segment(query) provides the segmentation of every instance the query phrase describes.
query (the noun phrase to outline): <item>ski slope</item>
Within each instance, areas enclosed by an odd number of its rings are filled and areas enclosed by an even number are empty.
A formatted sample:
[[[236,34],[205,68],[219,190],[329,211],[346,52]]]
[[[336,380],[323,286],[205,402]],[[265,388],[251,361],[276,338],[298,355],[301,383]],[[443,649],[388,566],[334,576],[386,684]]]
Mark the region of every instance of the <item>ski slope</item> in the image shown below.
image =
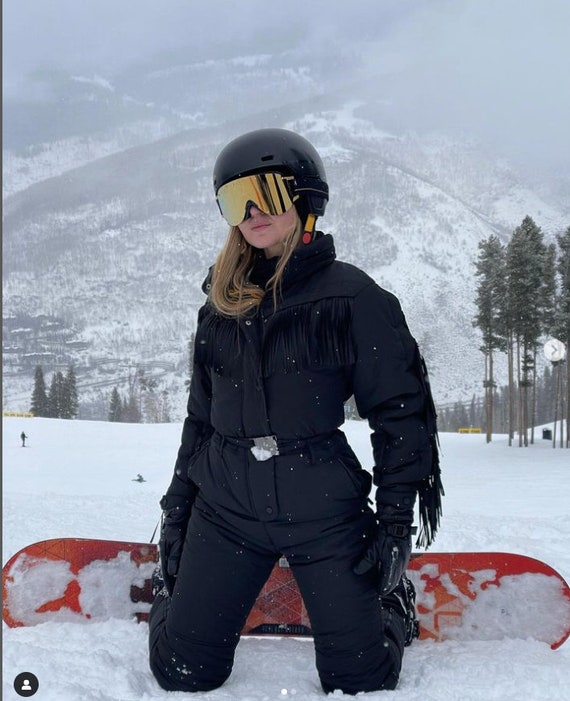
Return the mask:
[[[148,425],[19,418],[3,418],[3,563],[23,546],[34,541],[64,536],[149,541],[160,516],[158,501],[170,481],[181,428],[180,424]],[[508,447],[505,436],[496,436],[488,446],[482,434],[441,434],[445,492],[443,524],[432,550],[496,550],[517,552],[546,561],[570,581],[570,451],[553,447],[538,430],[536,443],[528,448]],[[35,698],[45,701],[144,701],[189,699],[188,694],[165,692],[157,684],[147,666],[147,624],[111,620],[98,623],[50,623],[30,628],[10,629],[3,625],[3,699],[17,699],[12,680],[21,672],[34,672],[41,684]],[[439,643],[415,642],[406,652],[400,683],[396,692],[375,692],[358,696],[369,701],[512,701],[559,701],[567,697],[570,686],[570,642],[553,652],[547,644],[528,639]],[[192,701],[315,701],[325,699],[315,670],[312,644],[309,640],[247,638],[239,643],[233,674],[220,690],[192,695]],[[347,422],[345,429],[364,466],[371,463],[368,428],[364,422]],[[19,436],[22,430],[29,436],[23,449]],[[140,472],[146,482],[134,481]],[[332,698],[344,697],[339,691]]]

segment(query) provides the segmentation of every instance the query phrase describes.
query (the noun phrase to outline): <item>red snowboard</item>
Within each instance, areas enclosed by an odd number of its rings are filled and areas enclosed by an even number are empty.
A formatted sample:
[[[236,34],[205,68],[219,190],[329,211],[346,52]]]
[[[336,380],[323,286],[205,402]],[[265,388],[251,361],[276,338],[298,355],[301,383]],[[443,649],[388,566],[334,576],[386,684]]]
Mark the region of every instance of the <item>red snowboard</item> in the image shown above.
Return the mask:
[[[546,642],[556,649],[570,636],[570,589],[562,577],[545,563],[521,555],[505,553],[436,553],[413,555],[408,572],[417,590],[417,610],[420,623],[420,638],[436,640],[488,640],[506,638],[532,638]],[[69,538],[44,541],[28,546],[12,557],[2,569],[3,620],[11,627],[33,625],[47,621],[78,621],[126,618],[146,619],[151,604],[150,577],[157,559],[157,545]],[[276,567],[257,600],[243,630],[244,635],[310,635],[310,622],[291,571],[283,559]]]

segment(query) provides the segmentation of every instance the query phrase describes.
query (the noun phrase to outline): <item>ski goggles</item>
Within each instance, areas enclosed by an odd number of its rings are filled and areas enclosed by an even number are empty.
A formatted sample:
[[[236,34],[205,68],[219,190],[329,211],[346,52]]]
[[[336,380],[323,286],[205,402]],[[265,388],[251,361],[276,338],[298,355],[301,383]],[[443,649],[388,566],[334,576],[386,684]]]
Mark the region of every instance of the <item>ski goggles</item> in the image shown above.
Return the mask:
[[[242,223],[248,215],[250,206],[254,206],[261,211],[270,215],[281,215],[289,210],[298,196],[293,194],[293,176],[285,176],[280,173],[268,172],[253,175],[243,176],[227,183],[220,187],[216,195],[216,199],[222,215],[231,226],[236,226]]]

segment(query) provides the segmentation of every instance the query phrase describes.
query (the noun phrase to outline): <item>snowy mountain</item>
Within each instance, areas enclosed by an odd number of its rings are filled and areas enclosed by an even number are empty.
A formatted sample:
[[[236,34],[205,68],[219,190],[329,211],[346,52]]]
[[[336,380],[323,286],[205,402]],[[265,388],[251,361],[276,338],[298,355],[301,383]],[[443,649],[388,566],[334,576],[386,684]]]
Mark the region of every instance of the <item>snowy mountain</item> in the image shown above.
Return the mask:
[[[73,98],[85,117],[75,131],[69,126],[51,140],[30,146],[31,136],[23,130],[4,155],[4,409],[26,409],[30,401],[33,367],[41,361],[46,369],[75,363],[81,399],[97,404],[90,416],[103,419],[112,385],[126,386],[132,366],[141,363],[158,376],[175,400],[174,416],[183,412],[187,346],[203,296],[200,284],[227,232],[213,199],[210,171],[219,149],[233,136],[263,126],[279,126],[297,130],[311,140],[323,156],[332,195],[320,228],[334,235],[339,257],[362,267],[400,298],[412,332],[418,339],[429,364],[438,404],[479,394],[483,372],[477,332],[472,327],[475,288],[474,267],[478,242],[494,232],[506,238],[528,213],[550,237],[567,226],[570,210],[560,195],[545,195],[483,145],[468,138],[400,129],[393,104],[376,98],[369,83],[347,83],[347,70],[340,71],[336,85],[321,79],[321,66],[287,50],[279,54],[227,58],[155,68],[118,86],[101,77],[60,80],[56,89]],[[98,130],[87,131],[85,114],[98,115]],[[46,323],[58,328],[47,333]]]

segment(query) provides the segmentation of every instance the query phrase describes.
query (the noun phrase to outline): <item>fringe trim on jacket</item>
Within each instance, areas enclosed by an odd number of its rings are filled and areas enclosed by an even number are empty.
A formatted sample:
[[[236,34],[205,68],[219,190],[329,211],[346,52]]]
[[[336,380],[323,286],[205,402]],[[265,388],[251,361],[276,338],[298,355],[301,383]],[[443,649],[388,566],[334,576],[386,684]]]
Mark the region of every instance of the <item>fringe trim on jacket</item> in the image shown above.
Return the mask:
[[[241,372],[242,362],[240,348],[244,339],[240,339],[241,331],[237,320],[224,317],[212,311],[205,316],[197,333],[195,345],[195,361],[213,370],[219,376],[232,377]]]
[[[290,373],[314,366],[323,367],[333,367],[350,365],[356,361],[350,332],[351,314],[351,300],[344,298],[330,298],[287,308],[278,312],[267,322],[268,326],[263,352],[263,373],[265,377],[277,373]]]
[[[423,358],[417,349],[417,362],[419,374],[427,399],[426,423],[431,447],[432,457],[431,474],[421,482],[418,491],[419,505],[420,530],[415,546],[428,548],[434,541],[442,513],[442,498],[445,494],[442,481],[439,456],[440,452],[440,447],[437,429],[437,416],[430,386],[428,372]]]
[[[266,328],[262,352],[262,372],[265,377],[278,373],[293,373],[312,367],[334,367],[350,365],[356,361],[350,332],[351,314],[351,298],[328,298],[314,302],[309,302],[279,310],[264,322],[255,317],[250,320],[255,324],[263,323]],[[220,376],[233,377],[242,373],[242,360],[241,347],[246,341],[238,322],[211,312],[204,318],[196,339],[195,350],[196,361],[211,368]]]

